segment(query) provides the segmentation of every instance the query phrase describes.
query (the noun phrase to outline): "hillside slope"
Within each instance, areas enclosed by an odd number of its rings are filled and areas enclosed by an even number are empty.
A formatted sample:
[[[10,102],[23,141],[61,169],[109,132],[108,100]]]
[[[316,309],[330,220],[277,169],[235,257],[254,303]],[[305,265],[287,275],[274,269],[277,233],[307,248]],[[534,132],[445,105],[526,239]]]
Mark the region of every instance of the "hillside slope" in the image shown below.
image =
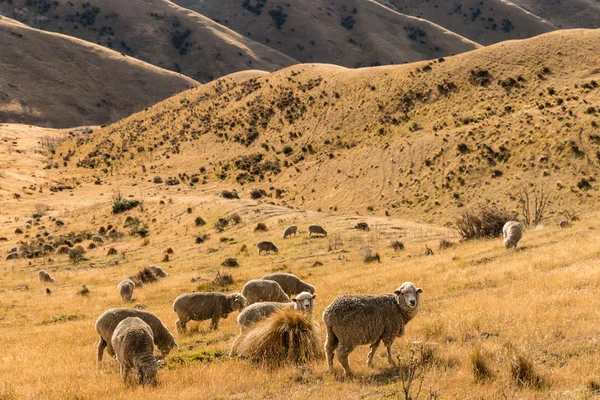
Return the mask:
[[[450,2],[442,0],[423,1],[415,0],[377,0],[381,3],[389,6],[404,14],[420,17],[440,25],[456,33],[483,45],[488,45],[506,40],[523,39],[531,37],[557,29],[554,25],[506,0],[490,0],[483,2],[479,0],[463,0]],[[574,26],[584,28],[588,26]]]
[[[37,30],[0,16],[0,88],[0,121],[24,123],[52,127],[66,127],[84,125],[95,125],[113,122],[193,86],[199,85],[196,81],[176,73],[170,72],[96,45],[62,35]]]
[[[434,58],[467,51],[477,48],[477,44],[427,21],[400,14],[371,0],[312,0],[295,3],[279,0],[241,2],[236,0],[174,0],[180,5],[194,10],[211,18],[252,39],[269,46],[298,60],[307,63],[318,62],[353,67],[387,64],[398,64]]]
[[[600,1],[596,0],[571,0],[567,1],[545,0],[511,0],[511,2],[552,23],[561,29],[578,28],[589,28],[593,29],[600,28]]]
[[[248,69],[272,70],[297,63],[298,62],[266,46],[261,45],[230,30],[201,15],[176,5],[167,0],[91,0],[58,1],[34,0],[13,0],[9,2],[0,2],[0,13],[39,29],[61,33],[104,46],[168,70],[179,72],[201,82],[206,82],[226,74]]]
[[[340,212],[411,213],[433,220],[462,208],[487,201],[511,208],[518,208],[518,192],[543,188],[554,197],[552,211],[560,211],[569,205],[590,209],[598,198],[597,176],[600,165],[600,70],[598,66],[600,31],[573,30],[557,32],[522,41],[510,41],[450,58],[412,64],[354,70],[320,64],[296,66],[240,83],[226,78],[186,92],[65,147],[76,153],[66,160],[83,168],[90,168],[100,184],[111,174],[123,174],[135,180],[172,177],[170,184],[200,185],[201,189],[222,189],[224,184],[238,188],[242,197],[271,197],[267,200],[308,209],[327,209]]]

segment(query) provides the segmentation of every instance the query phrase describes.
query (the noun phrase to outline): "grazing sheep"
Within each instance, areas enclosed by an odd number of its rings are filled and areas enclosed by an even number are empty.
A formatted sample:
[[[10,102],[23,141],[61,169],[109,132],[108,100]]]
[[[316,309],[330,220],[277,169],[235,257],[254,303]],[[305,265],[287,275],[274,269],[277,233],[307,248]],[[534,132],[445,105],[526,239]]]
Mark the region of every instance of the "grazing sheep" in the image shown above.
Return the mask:
[[[27,223],[24,225],[26,229],[30,229],[31,228],[31,224],[29,223]]]
[[[290,299],[282,289],[280,285],[277,282],[270,280],[257,279],[248,281],[244,286],[242,290],[242,294],[246,299],[248,305],[259,302],[290,302]]]
[[[55,247],[50,244],[46,243],[42,245],[42,251],[45,252],[54,253],[55,251]]]
[[[266,253],[270,253],[271,251],[277,254],[279,250],[278,249],[272,242],[266,241],[262,241],[257,244],[258,252],[259,256],[261,253],[261,251],[265,251]]]
[[[125,383],[130,370],[134,370],[139,377],[140,384],[156,384],[156,376],[158,372],[158,363],[153,353],[154,347],[153,343],[154,339],[151,327],[145,322],[139,318],[135,317],[129,317],[124,319],[116,326],[111,339],[111,343],[120,365],[120,374],[123,381]]]
[[[285,229],[283,236],[283,239],[285,239],[293,234],[295,236],[297,235],[297,231],[298,231],[297,225],[291,225]]]
[[[506,249],[515,248],[516,250],[517,244],[522,237],[523,229],[520,223],[516,221],[510,221],[505,223],[503,230],[504,245],[508,248]]]
[[[17,247],[13,247],[13,249],[12,247],[8,253],[14,253],[18,252],[18,248]]]
[[[54,283],[55,279],[50,276],[48,272],[44,270],[40,270],[38,273],[38,275],[40,282],[45,283]]]
[[[310,236],[313,234],[317,234],[325,236],[327,236],[327,232],[325,229],[318,225],[310,225],[308,226],[309,236]]]
[[[167,273],[163,271],[163,269],[159,267],[154,265],[151,265],[147,268],[149,269],[159,278],[164,278],[168,276],[168,274]]]
[[[55,252],[55,254],[59,255],[60,254],[68,254],[70,250],[69,246],[65,244],[58,246]]]
[[[131,317],[136,317],[141,319],[151,327],[155,344],[161,352],[163,356],[167,355],[173,347],[177,347],[174,337],[163,323],[155,314],[145,311],[123,308],[116,308],[105,311],[97,320],[95,326],[95,330],[101,336],[97,345],[97,356],[98,362],[102,361],[103,353],[105,348],[110,356],[114,357],[115,353],[111,344],[111,340],[113,332],[119,323],[126,318]]]
[[[263,276],[263,277],[259,279],[268,280],[277,282],[285,293],[289,296],[295,295],[305,291],[314,294],[315,290],[315,287],[303,281],[296,276],[292,274],[284,273],[274,273]]]
[[[323,312],[323,321],[326,327],[326,336],[325,351],[329,371],[333,371],[333,358],[336,347],[338,351],[338,359],[348,377],[352,375],[348,360],[348,354],[360,345],[370,344],[370,350],[367,360],[367,365],[372,366],[373,356],[382,340],[387,349],[388,363],[395,365],[392,356],[391,347],[396,337],[403,336],[405,329],[405,325],[417,314],[419,305],[419,294],[424,292],[409,282],[404,282],[393,294],[373,295],[357,295],[337,297]]]
[[[11,252],[6,256],[5,261],[11,260],[14,259],[18,259],[19,257],[19,253],[17,252]]]
[[[118,284],[117,288],[118,290],[120,295],[124,301],[131,301],[133,294],[135,286],[135,283],[130,279],[125,279]]]
[[[246,328],[269,316],[276,311],[286,309],[294,309],[298,311],[302,311],[312,315],[312,312],[314,308],[314,301],[316,295],[306,292],[302,292],[290,302],[286,303],[282,302],[261,302],[252,304],[243,309],[238,316],[237,321],[241,329]]]
[[[46,239],[47,241],[51,241],[55,239],[54,235],[50,234],[48,235],[47,235]]]
[[[572,223],[569,221],[565,220],[561,220],[558,224],[560,228],[567,228],[572,227]]]
[[[236,293],[227,295],[222,293],[208,292],[201,292],[197,293],[185,293],[177,297],[173,304],[173,310],[177,313],[178,317],[176,324],[179,333],[187,333],[186,325],[190,320],[201,321],[211,319],[211,329],[216,330],[218,327],[219,318],[225,319],[231,312],[243,309],[246,304],[246,300],[243,295]]]
[[[93,236],[92,237],[92,242],[95,243],[102,245],[104,244],[104,240],[101,236],[95,235]]]

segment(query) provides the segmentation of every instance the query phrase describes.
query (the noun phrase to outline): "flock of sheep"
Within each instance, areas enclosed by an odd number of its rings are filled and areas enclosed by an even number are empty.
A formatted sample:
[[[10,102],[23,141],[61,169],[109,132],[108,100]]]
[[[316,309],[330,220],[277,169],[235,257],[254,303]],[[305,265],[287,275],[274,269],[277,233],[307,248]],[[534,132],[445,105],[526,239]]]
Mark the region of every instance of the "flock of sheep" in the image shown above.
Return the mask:
[[[325,308],[322,318],[326,331],[325,354],[329,371],[333,371],[333,360],[336,350],[338,360],[348,376],[353,375],[347,358],[358,345],[371,345],[366,364],[372,367],[373,357],[381,341],[386,348],[388,363],[394,364],[391,348],[395,338],[404,335],[406,325],[418,312],[420,294],[424,291],[410,282],[406,282],[389,294],[373,295],[351,295],[339,296]],[[233,343],[230,356],[235,356],[236,343],[253,325],[279,311],[289,309],[312,316],[316,296],[315,287],[292,274],[284,273],[273,273],[248,281],[240,293],[227,294],[212,292],[198,292],[181,294],[174,300],[173,309],[177,316],[176,325],[179,336],[187,333],[186,324],[190,321],[211,320],[211,328],[216,331],[220,320],[235,311],[240,311],[237,320],[241,332]],[[141,384],[155,384],[159,366],[154,354],[155,345],[164,357],[177,345],[174,336],[157,316],[150,312],[135,309],[118,308],[105,311],[96,321],[95,328],[100,337],[97,346],[97,360],[102,361],[104,349],[120,363],[120,374],[125,383],[131,371],[136,372]],[[510,221],[503,226],[503,236],[505,248],[515,248],[524,233],[520,222]],[[119,283],[118,291],[123,300],[130,301],[135,287],[133,280],[127,279]],[[259,251],[279,251],[272,242],[260,242],[257,246]],[[326,230],[316,224],[308,227],[309,234],[327,235]],[[295,224],[284,230],[283,239],[297,234],[299,228]],[[41,270],[38,275],[41,282],[55,282],[47,271]],[[158,277],[166,277],[167,273],[157,266],[150,266],[151,271]]]

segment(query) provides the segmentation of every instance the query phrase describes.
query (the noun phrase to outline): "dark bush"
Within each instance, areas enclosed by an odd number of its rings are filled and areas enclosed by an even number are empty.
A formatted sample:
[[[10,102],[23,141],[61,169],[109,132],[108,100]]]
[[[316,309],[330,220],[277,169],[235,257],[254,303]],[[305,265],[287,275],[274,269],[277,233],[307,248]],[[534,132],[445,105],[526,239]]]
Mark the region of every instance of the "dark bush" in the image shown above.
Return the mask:
[[[266,225],[267,224],[262,223],[258,223],[254,230],[255,232],[260,231],[267,231],[268,229]]]
[[[206,233],[203,234],[195,236],[195,243],[198,244],[204,243],[204,242],[210,238],[210,234]]]
[[[220,193],[223,198],[230,199],[239,199],[239,197],[237,191],[232,191],[224,190]]]
[[[112,210],[113,214],[116,214],[124,212],[134,208],[140,205],[142,203],[138,200],[132,199],[124,199],[120,198],[122,199],[115,199],[113,202]]]
[[[250,193],[251,198],[254,199],[258,199],[266,196],[267,195],[265,191],[262,189],[252,189],[252,190]]]
[[[392,241],[391,244],[391,248],[396,251],[401,251],[405,249],[405,248],[404,244],[400,241]]]
[[[196,217],[194,221],[195,226],[202,226],[206,224],[206,221],[201,217]]]
[[[452,242],[448,240],[444,239],[441,239],[439,245],[439,249],[442,250],[450,248],[454,246],[455,244]]]
[[[492,238],[501,236],[504,224],[509,221],[515,220],[515,216],[506,210],[489,207],[481,207],[476,210],[471,209],[463,212],[454,222],[454,226],[463,240],[469,240],[483,238]]]
[[[234,268],[239,267],[239,264],[236,258],[226,258],[221,264],[221,266],[229,268]]]
[[[360,230],[367,231],[371,230],[366,222],[360,222],[355,225],[355,229]]]

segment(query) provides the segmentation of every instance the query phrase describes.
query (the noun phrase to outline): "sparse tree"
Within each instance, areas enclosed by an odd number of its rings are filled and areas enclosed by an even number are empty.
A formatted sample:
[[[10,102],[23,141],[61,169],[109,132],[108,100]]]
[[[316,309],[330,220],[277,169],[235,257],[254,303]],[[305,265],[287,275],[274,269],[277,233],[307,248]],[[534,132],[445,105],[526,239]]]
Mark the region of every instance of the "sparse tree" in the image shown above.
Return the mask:
[[[551,201],[551,195],[545,191],[544,186],[539,189],[535,187],[532,193],[527,188],[523,189],[519,195],[519,201],[521,204],[521,213],[523,218],[523,222],[526,227],[531,227],[540,224],[543,220],[547,219],[546,210]]]

